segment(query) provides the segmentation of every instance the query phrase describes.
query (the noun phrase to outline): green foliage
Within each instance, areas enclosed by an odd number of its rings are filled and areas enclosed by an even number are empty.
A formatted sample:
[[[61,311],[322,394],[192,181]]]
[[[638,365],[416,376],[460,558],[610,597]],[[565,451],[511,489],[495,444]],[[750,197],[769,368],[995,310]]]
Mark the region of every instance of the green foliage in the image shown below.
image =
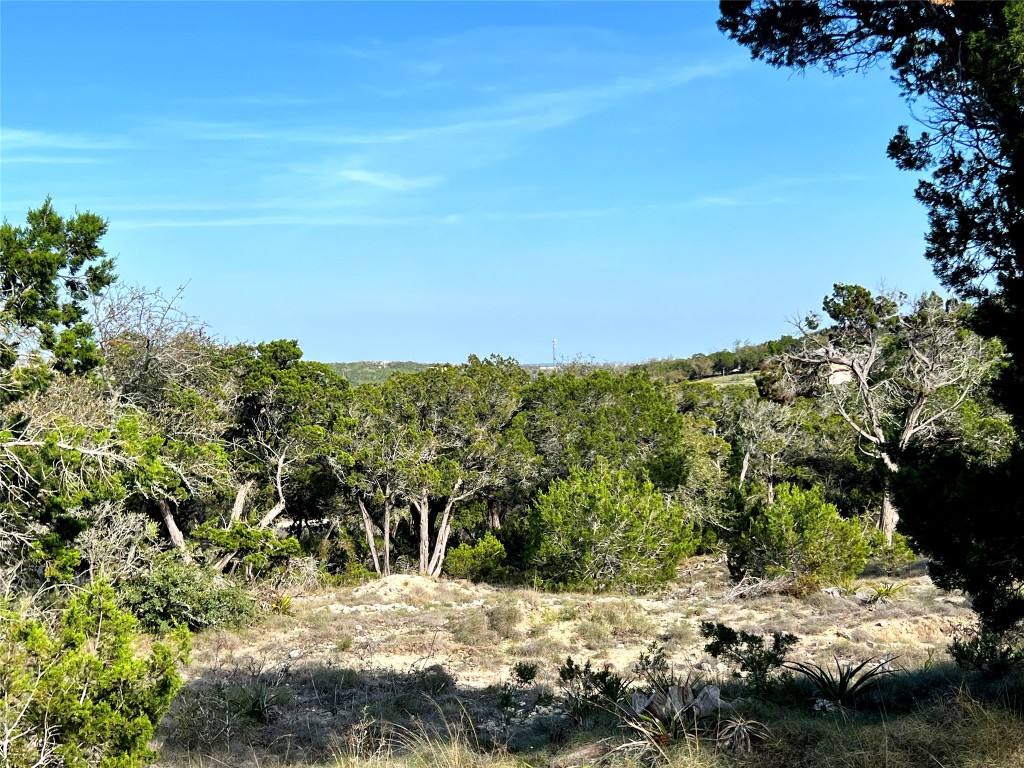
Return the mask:
[[[541,481],[567,477],[574,468],[594,469],[599,459],[606,459],[612,467],[629,469],[639,476],[649,469],[652,462],[657,461],[662,468],[652,480],[668,491],[685,480],[686,462],[679,443],[682,420],[666,387],[655,384],[641,368],[621,375],[604,370],[582,370],[570,368],[557,374],[538,377],[526,390],[523,402],[528,417],[523,428],[542,460]]]
[[[824,584],[834,584],[855,576],[863,570],[868,558],[869,546],[857,521],[841,519],[837,507],[827,502],[818,488],[803,490],[788,483],[778,487],[775,502],[758,507],[740,534],[729,543],[729,567],[733,575],[791,579],[796,593],[806,593]]]
[[[593,724],[597,720],[615,713],[618,703],[628,690],[628,683],[607,665],[601,669],[594,669],[589,659],[582,667],[575,663],[569,656],[564,664],[559,669],[559,687],[566,710],[575,723],[579,725]]]
[[[546,491],[541,493],[530,513],[533,547],[528,563],[544,583],[555,588],[601,590],[618,587],[633,590],[648,589],[672,578],[679,560],[694,550],[693,529],[675,505],[671,503],[648,481],[638,481],[632,472],[612,469],[607,461],[600,457],[593,470],[574,468],[567,479],[554,481]]]
[[[193,539],[208,545],[214,558],[227,553],[235,553],[252,572],[263,571],[275,565],[279,565],[301,554],[301,546],[296,539],[289,537],[281,538],[272,530],[258,528],[241,521],[236,521],[227,529],[221,528],[213,522],[209,522],[195,529],[192,534]]]
[[[874,666],[869,667],[876,659],[868,659],[856,665],[841,662],[834,656],[835,672],[830,667],[798,662],[787,662],[787,668],[800,672],[810,681],[819,697],[844,707],[852,706],[857,698],[877,685],[882,676],[890,673],[891,660],[877,661]]]
[[[135,615],[146,630],[165,634],[180,625],[195,630],[240,623],[254,616],[256,609],[255,601],[245,590],[227,583],[219,583],[215,575],[202,568],[168,559],[158,563],[150,573],[142,575],[126,584],[120,594],[121,603]]]
[[[772,633],[770,645],[766,644],[764,636],[736,630],[722,623],[702,622],[700,629],[702,636],[710,641],[705,645],[705,651],[716,658],[723,658],[739,666],[740,671],[748,673],[747,683],[754,692],[763,693],[768,689],[772,676],[785,666],[787,653],[799,640],[794,634],[776,632]]]
[[[911,547],[908,538],[899,532],[894,532],[892,544],[886,544],[884,533],[879,529],[875,528],[871,529],[866,526],[861,526],[870,531],[867,535],[869,548],[869,559],[889,575],[894,575],[915,561],[918,557]]]
[[[935,450],[913,447],[902,456],[904,467],[894,479],[895,498],[903,514],[901,524],[915,547],[930,558],[929,573],[939,587],[950,590],[959,589],[968,593],[985,629],[995,633],[1010,632],[1024,620],[1024,506],[1021,502],[1020,481],[1024,467],[1024,452],[1019,449],[1009,461],[990,463],[986,455],[979,455],[960,446],[946,446]]]
[[[450,576],[467,579],[477,582],[500,580],[505,574],[504,562],[506,557],[504,546],[492,533],[488,532],[473,545],[463,543],[447,553],[443,570]]]
[[[69,768],[134,768],[151,762],[157,755],[148,747],[156,726],[182,684],[176,666],[184,661],[188,648],[188,633],[178,632],[165,643],[155,643],[144,653],[136,652],[136,619],[116,606],[114,589],[99,581],[74,596],[53,625],[6,610],[0,610],[0,743],[5,755],[5,765],[18,768],[41,765],[60,765]]]
[[[25,227],[16,227],[5,221],[0,227],[0,294],[4,298],[0,307],[0,374],[4,382],[0,390],[0,405],[11,403],[29,392],[43,389],[49,382],[48,368],[67,374],[84,372],[100,364],[100,356],[92,336],[93,328],[85,321],[87,301],[98,294],[114,280],[113,263],[98,243],[107,230],[106,221],[88,211],[66,219],[58,215],[48,197],[41,207],[28,212]]]
[[[906,588],[906,584],[897,585],[889,582],[872,585],[871,587],[873,594],[869,597],[869,602],[874,603],[891,603],[899,592]]]
[[[985,628],[975,629],[961,629],[953,639],[948,647],[951,656],[961,669],[979,671],[994,679],[1002,678],[1010,674],[1024,672],[1024,639],[1021,632],[995,632]]]
[[[669,662],[664,645],[656,641],[652,641],[647,648],[641,651],[633,667],[634,674],[651,689],[657,691],[666,691],[673,686],[678,686],[683,683]]]
[[[520,661],[513,664],[510,671],[510,675],[513,682],[520,686],[527,686],[535,682],[539,669],[539,665],[535,662]]]
[[[230,713],[249,723],[266,724],[271,722],[277,708],[287,703],[290,698],[290,692],[273,685],[258,675],[254,675],[251,681],[230,686],[224,691],[224,699]]]

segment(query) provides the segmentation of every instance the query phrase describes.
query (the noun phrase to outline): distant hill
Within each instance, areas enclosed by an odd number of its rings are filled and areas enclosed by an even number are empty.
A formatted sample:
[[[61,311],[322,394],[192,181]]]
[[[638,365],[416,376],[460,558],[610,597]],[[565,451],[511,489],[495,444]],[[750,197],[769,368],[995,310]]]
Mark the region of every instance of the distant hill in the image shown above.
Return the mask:
[[[432,367],[438,363],[421,363],[409,361],[360,361],[356,362],[340,362],[326,363],[329,367],[346,378],[354,387],[369,383],[381,384],[396,372],[413,373]],[[520,366],[532,376],[542,373],[549,373],[555,369],[550,363],[540,364],[524,363]],[[626,363],[586,363],[587,367],[602,368],[613,370],[628,370],[634,364]]]
[[[329,367],[346,378],[353,386],[357,386],[368,383],[380,384],[387,380],[395,372],[414,373],[430,367],[434,364],[405,361],[359,361],[357,362],[346,362],[328,363]]]

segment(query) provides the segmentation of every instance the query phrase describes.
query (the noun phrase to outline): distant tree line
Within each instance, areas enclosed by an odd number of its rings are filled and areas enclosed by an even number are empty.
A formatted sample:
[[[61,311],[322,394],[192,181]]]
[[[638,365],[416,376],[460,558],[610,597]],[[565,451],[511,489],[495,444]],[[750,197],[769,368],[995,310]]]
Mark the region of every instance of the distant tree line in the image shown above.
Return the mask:
[[[669,384],[675,384],[731,374],[756,372],[771,359],[798,347],[800,343],[799,338],[784,334],[781,338],[756,344],[735,342],[732,350],[723,349],[709,354],[698,353],[686,358],[663,359],[651,360],[640,365],[649,372],[653,379]]]

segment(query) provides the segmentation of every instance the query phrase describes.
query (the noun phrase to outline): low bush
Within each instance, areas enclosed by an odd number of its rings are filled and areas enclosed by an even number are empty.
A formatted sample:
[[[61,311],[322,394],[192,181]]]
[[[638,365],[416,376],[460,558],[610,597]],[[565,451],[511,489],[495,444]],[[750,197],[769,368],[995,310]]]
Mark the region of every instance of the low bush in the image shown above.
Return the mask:
[[[843,519],[835,506],[827,502],[819,488],[802,489],[789,483],[778,486],[775,502],[757,507],[741,532],[729,545],[729,568],[734,577],[751,576],[770,579],[785,578],[791,580],[793,592],[805,594],[821,586],[849,581],[865,568],[871,548],[858,521]]]
[[[607,461],[599,459],[594,470],[574,468],[567,479],[556,479],[538,498],[530,514],[533,548],[528,561],[538,579],[547,586],[560,589],[608,590],[615,588],[643,591],[671,579],[681,558],[693,553],[695,546],[693,528],[682,511],[672,504],[647,480],[639,481],[632,472],[612,469]]]
[[[126,584],[120,595],[122,604],[136,616],[144,629],[162,634],[179,625],[195,630],[240,623],[254,616],[256,611],[256,604],[249,592],[229,583],[221,583],[214,574],[198,566],[186,564],[176,560],[163,559],[159,562],[150,573],[137,577]]]
[[[702,622],[700,631],[703,637],[709,640],[704,650],[715,658],[723,658],[737,665],[740,671],[747,673],[747,684],[753,691],[763,694],[768,690],[773,675],[784,668],[788,651],[798,642],[798,638],[793,634],[776,632],[772,633],[770,644],[766,643],[765,637],[743,631],[738,631],[722,623]]]
[[[136,618],[117,607],[113,587],[98,581],[76,595],[53,623],[0,609],[0,764],[14,768],[45,766],[132,768],[151,762],[157,755],[148,747],[157,724],[182,684],[176,666],[184,662],[188,647],[188,634],[180,630],[165,643],[156,643],[140,654],[136,649]]]
[[[468,579],[475,582],[496,581],[503,579],[506,572],[504,566],[506,554],[503,544],[489,532],[473,545],[463,543],[448,552],[444,564],[444,572],[456,578]]]
[[[600,669],[594,669],[589,659],[583,666],[577,665],[570,656],[559,669],[559,686],[566,711],[577,725],[593,725],[602,718],[613,722],[617,717],[619,701],[625,696],[628,690],[628,683],[607,665]]]
[[[948,648],[950,655],[961,669],[980,672],[987,677],[993,679],[1004,677],[1013,673],[1024,673],[1024,638],[1021,631],[997,633],[987,629],[962,628],[954,637]]]

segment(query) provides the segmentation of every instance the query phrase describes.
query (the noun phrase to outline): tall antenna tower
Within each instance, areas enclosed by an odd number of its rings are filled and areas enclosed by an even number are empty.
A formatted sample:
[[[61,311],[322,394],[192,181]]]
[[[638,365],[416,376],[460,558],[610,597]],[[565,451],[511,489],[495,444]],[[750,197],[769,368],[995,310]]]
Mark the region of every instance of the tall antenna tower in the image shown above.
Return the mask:
[[[552,362],[553,368],[557,369],[556,351],[557,343],[557,339],[552,339]]]

